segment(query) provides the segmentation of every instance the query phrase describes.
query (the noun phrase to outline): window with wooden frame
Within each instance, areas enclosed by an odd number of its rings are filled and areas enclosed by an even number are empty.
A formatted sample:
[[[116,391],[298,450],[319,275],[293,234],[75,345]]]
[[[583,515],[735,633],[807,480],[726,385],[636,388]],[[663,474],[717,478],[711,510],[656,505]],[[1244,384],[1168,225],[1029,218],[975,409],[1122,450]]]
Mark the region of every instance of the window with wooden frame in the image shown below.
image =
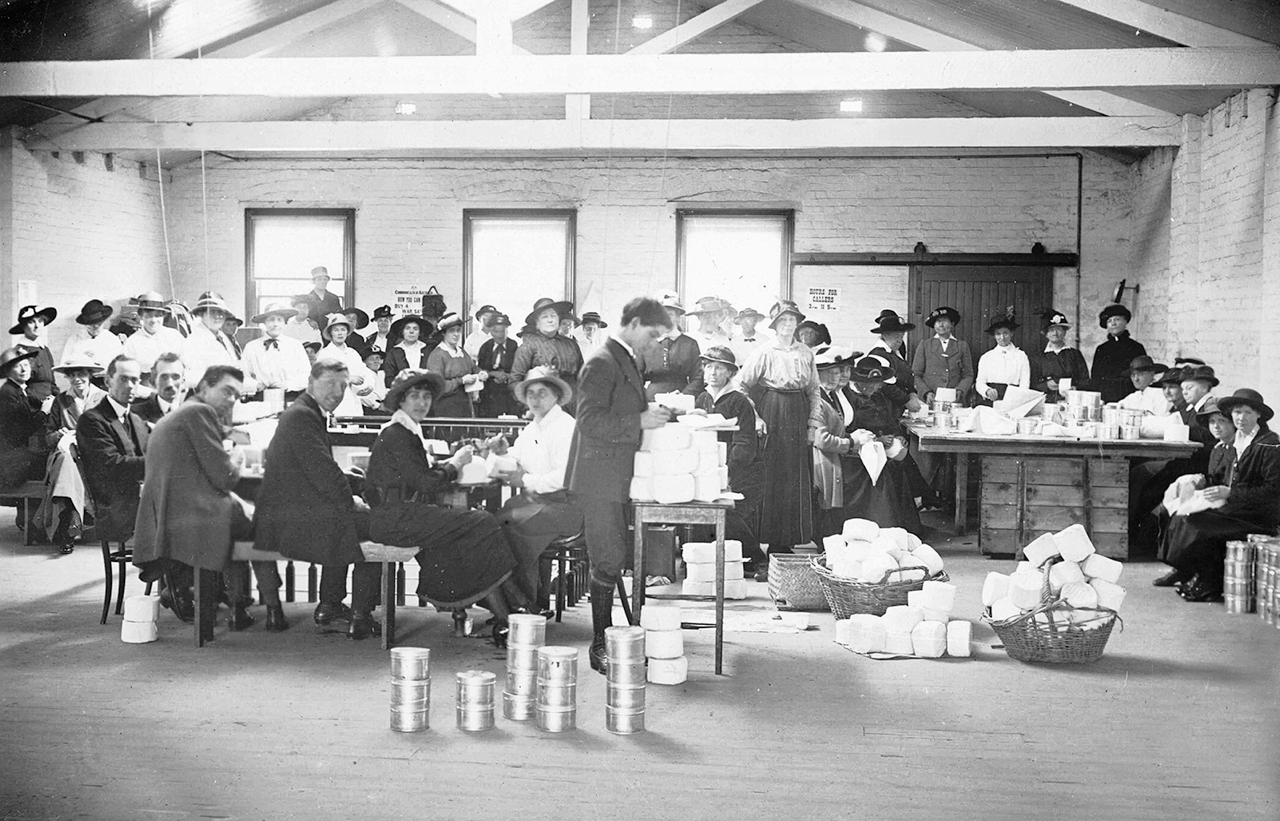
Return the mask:
[[[543,297],[575,301],[575,272],[576,214],[575,210],[507,209],[465,209],[463,221],[464,281],[463,294],[466,315],[473,315],[480,306],[490,304],[510,317],[517,330],[537,299]]]
[[[765,314],[779,297],[791,298],[791,256],[794,231],[794,211],[702,210],[681,209],[676,212],[677,238],[677,290],[689,308],[701,297],[714,296],[727,300],[738,310],[750,307]]]
[[[355,292],[355,209],[292,209],[250,208],[245,210],[246,236],[246,319],[264,310],[269,303],[282,301],[287,304],[292,296],[312,291],[311,269],[324,265],[331,279],[327,288],[342,299],[343,306],[353,305]]]

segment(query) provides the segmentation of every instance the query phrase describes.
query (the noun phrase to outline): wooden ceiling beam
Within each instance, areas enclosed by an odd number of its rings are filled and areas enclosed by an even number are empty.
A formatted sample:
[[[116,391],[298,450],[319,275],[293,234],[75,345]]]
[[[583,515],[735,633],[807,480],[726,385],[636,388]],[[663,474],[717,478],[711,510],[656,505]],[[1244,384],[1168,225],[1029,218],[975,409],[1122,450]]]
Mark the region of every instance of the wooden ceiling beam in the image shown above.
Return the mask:
[[[774,120],[693,120],[337,121],[146,123],[94,123],[46,137],[34,129],[24,140],[31,149],[113,151],[137,150],[257,152],[347,152],[354,155],[375,151],[522,152],[686,151],[775,152],[875,148],[1031,148],[1148,147],[1179,144],[1180,118],[1169,116],[1157,118],[953,118]]]
[[[692,40],[736,18],[750,9],[760,4],[764,0],[725,0],[719,4],[629,50],[626,54],[635,55],[654,55],[667,53]]]
[[[1264,41],[1173,12],[1141,0],[1057,0],[1063,3],[1147,32],[1156,36],[1192,47],[1238,46],[1243,47],[1257,47],[1271,45]]]
[[[559,94],[582,93],[739,94],[840,93],[862,91],[1098,90],[1113,88],[1248,88],[1280,85],[1280,48],[1172,48],[989,52],[919,52],[775,54],[577,55],[478,57],[296,58],[189,60],[133,60],[0,63],[0,96],[48,98],[129,96],[152,97],[215,96],[324,97],[394,96],[405,94]]]
[[[979,46],[851,0],[789,0],[794,4],[847,24],[879,33],[896,41],[928,51],[984,51]],[[1108,116],[1158,116],[1171,113],[1127,99],[1118,95],[1100,92],[1044,91],[1048,95]]]

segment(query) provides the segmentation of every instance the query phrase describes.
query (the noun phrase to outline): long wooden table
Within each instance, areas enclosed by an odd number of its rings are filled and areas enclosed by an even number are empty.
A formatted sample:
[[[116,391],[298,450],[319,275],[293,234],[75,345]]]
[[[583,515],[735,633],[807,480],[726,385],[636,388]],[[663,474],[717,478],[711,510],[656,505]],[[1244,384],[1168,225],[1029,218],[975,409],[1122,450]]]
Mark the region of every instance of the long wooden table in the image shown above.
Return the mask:
[[[1055,532],[1076,523],[1086,526],[1100,554],[1115,558],[1128,558],[1129,469],[1131,460],[1187,458],[1202,446],[1194,442],[1169,442],[1161,440],[1104,440],[1026,435],[998,435],[945,432],[931,426],[913,424],[910,430],[918,437],[921,451],[956,454],[956,535],[965,533],[970,462],[976,455],[981,461],[979,548],[985,554],[1012,555],[1042,533]]]

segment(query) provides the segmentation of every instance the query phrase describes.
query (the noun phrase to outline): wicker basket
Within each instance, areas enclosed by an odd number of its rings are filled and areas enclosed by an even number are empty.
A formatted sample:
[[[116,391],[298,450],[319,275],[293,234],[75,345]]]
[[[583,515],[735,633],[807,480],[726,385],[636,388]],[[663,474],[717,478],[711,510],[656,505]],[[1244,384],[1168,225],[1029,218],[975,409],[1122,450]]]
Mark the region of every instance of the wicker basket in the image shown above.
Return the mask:
[[[814,571],[817,575],[830,608],[838,621],[855,614],[883,615],[890,606],[906,605],[909,592],[923,589],[924,581],[949,581],[948,575],[943,571],[928,577],[912,581],[890,582],[888,577],[899,571],[889,571],[879,583],[861,582],[836,575],[826,567],[825,556],[812,558],[811,563]]]
[[[768,592],[778,610],[812,611],[828,611],[829,605],[818,576],[814,571],[808,555],[772,554],[769,558],[768,581]]]
[[[1076,608],[1061,602],[1048,603],[1018,616],[1001,621],[986,619],[1003,644],[1009,656],[1019,661],[1046,663],[1088,663],[1096,661],[1101,657],[1119,615],[1114,611],[1102,608]],[[1071,624],[1061,624],[1058,614],[1071,614]],[[1082,621],[1081,614],[1090,614]]]

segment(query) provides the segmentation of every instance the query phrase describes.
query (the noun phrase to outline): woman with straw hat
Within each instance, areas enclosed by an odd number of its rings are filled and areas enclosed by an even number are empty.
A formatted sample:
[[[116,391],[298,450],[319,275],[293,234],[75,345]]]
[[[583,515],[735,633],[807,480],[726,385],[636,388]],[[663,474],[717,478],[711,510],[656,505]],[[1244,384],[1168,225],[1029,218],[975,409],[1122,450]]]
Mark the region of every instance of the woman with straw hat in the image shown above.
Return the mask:
[[[489,375],[477,367],[476,363],[463,347],[463,328],[468,319],[449,311],[437,323],[437,332],[441,341],[427,357],[427,369],[440,374],[445,380],[445,386],[435,405],[434,415],[440,417],[470,418],[475,416],[474,404]]]
[[[533,367],[549,367],[576,392],[579,372],[583,364],[582,352],[575,340],[560,334],[560,322],[563,317],[572,316],[573,304],[567,301],[558,301],[544,297],[536,301],[531,312],[525,317],[525,325],[532,330],[524,335],[513,362],[511,372],[516,381],[522,380]]]
[[[768,469],[765,474],[759,533],[760,541],[768,544],[770,553],[790,553],[793,546],[809,542],[813,535],[812,484],[812,462],[808,437],[809,421],[818,415],[819,379],[812,350],[795,340],[795,330],[804,317],[794,302],[780,301],[771,308],[771,327],[777,338],[756,349],[738,373],[738,382],[755,401],[768,432],[768,438],[763,457]]]
[[[227,365],[240,368],[240,361],[234,345],[223,329],[226,321],[231,314],[230,308],[221,295],[208,291],[201,294],[191,312],[196,321],[180,352],[187,369],[188,384],[197,384],[203,377],[208,368],[215,365]],[[255,380],[248,376],[243,384],[243,391],[247,394],[257,393],[258,387]]]
[[[1060,384],[1061,380],[1068,379],[1073,390],[1088,390],[1091,384],[1089,369],[1081,352],[1066,343],[1066,336],[1070,326],[1067,317],[1060,312],[1050,309],[1044,313],[1045,323],[1043,334],[1047,341],[1045,348],[1029,357],[1032,369],[1031,388],[1045,393],[1047,402],[1054,403],[1063,401],[1065,397]]]
[[[351,322],[343,313],[334,313],[327,317],[324,334],[329,343],[319,351],[315,361],[330,360],[340,361],[347,366],[349,376],[347,392],[342,401],[333,412],[335,416],[360,416],[364,414],[364,404],[361,398],[372,395],[372,387],[375,377],[365,366],[360,352],[345,343],[352,332]]]
[[[147,291],[129,300],[136,307],[140,328],[124,342],[124,353],[137,361],[141,367],[143,375],[143,383],[148,386],[153,385],[152,367],[160,355],[169,352],[177,353],[182,350],[184,339],[177,330],[165,326],[165,321],[171,312],[163,296],[155,291]]]
[[[408,368],[398,374],[388,392],[386,404],[394,413],[375,441],[366,473],[365,498],[370,506],[370,538],[383,543],[421,546],[417,559],[421,567],[418,596],[443,609],[454,609],[456,614],[477,601],[490,609],[498,619],[494,632],[495,641],[505,645],[506,617],[529,602],[512,576],[518,561],[496,518],[485,511],[446,508],[435,503],[435,497],[455,482],[462,467],[474,458],[471,445],[462,446],[451,458],[436,463],[427,453],[422,438],[421,422],[431,414],[434,402],[444,389],[444,379],[438,373]]]

